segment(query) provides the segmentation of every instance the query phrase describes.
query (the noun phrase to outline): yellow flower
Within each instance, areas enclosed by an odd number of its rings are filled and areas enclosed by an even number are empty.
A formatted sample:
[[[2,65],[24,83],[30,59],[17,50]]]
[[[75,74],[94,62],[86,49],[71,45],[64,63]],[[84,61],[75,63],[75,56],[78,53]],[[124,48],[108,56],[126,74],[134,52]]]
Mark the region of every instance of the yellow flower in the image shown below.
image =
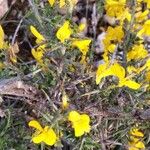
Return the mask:
[[[129,133],[130,135],[138,137],[143,137],[145,135],[140,131],[139,130],[139,129],[135,127],[136,128],[132,128]]]
[[[121,64],[115,63],[112,65],[111,66],[107,63],[104,64],[101,65],[100,64],[96,73],[96,83],[98,84],[100,83],[102,78],[108,76],[113,75],[111,76],[116,76],[120,79],[118,80],[123,80],[125,77],[125,71],[123,67],[121,66],[119,65]]]
[[[64,23],[59,29],[56,34],[57,38],[63,43],[64,43],[66,39],[67,41],[70,37],[72,33],[72,30],[71,30],[69,21],[65,21]]]
[[[35,27],[31,25],[30,28],[30,30],[35,37],[37,38],[36,43],[39,44],[45,40],[45,37],[44,39],[43,35],[40,34]]]
[[[147,19],[148,18],[149,10],[144,10],[146,11],[142,12],[141,11],[135,14],[135,17],[137,22],[141,22]]]
[[[104,48],[104,52],[103,57],[106,63],[107,61],[108,63],[108,59],[109,55],[108,57],[109,52],[112,53],[113,53],[116,48],[116,44],[117,42],[121,42],[122,38],[124,37],[124,33],[122,27],[123,26],[118,26],[114,27],[114,28],[109,26],[106,32],[105,38],[103,40]],[[113,44],[112,42],[113,40]]]
[[[65,6],[66,3],[65,0],[60,0],[59,5],[60,9],[61,8],[64,6]]]
[[[143,1],[147,3],[147,8],[150,8],[150,1],[149,0],[145,0]]]
[[[122,38],[124,37],[124,33],[122,27],[123,26],[118,26],[114,27],[114,28],[109,26],[106,32],[106,36],[105,39],[107,39],[116,41],[121,42]]]
[[[136,82],[125,78],[125,79],[119,81],[119,82],[118,86],[121,87],[125,86],[130,88],[134,90],[136,90],[140,88],[140,84]]]
[[[30,29],[32,33],[36,38],[36,43],[40,45],[41,46],[38,46],[35,50],[34,47],[31,51],[31,52],[33,56],[36,60],[38,62],[41,64],[43,63],[43,62],[42,58],[44,54],[44,50],[46,46],[46,44],[42,44],[42,41],[43,43],[45,39],[43,35],[40,34],[34,26],[30,26]]]
[[[99,84],[101,82],[102,78],[109,76],[114,76],[118,77],[119,81],[118,85],[119,87],[126,86],[132,89],[136,89],[140,88],[140,84],[136,83],[136,82],[131,80],[126,77],[125,76],[125,70],[120,64],[116,63],[114,63],[114,64],[110,66],[109,63],[107,63],[103,64],[99,65],[99,66],[96,73],[96,84]]]
[[[128,8],[127,8],[124,13],[122,17],[121,16],[121,21],[124,21],[122,20],[127,19],[130,23],[131,19],[131,13],[130,13]],[[123,22],[122,23],[123,25]]]
[[[89,44],[90,46],[91,40],[89,39],[84,39],[82,40],[75,40],[72,42],[72,46],[77,47],[81,52],[84,56],[86,55],[89,49]]]
[[[3,49],[4,47],[4,32],[2,26],[0,24],[0,49]]]
[[[111,53],[113,53],[115,51],[116,47],[116,45],[114,44],[110,44],[107,48],[107,50]]]
[[[38,48],[36,49],[32,49],[31,52],[36,61],[40,64],[43,64],[43,60],[42,59],[44,54],[43,50],[42,50]]]
[[[142,141],[139,141],[135,143],[133,142],[129,142],[129,150],[138,150],[145,149],[145,145],[144,144]]]
[[[48,0],[48,1],[52,8],[53,4],[54,6],[55,1],[56,0]]]
[[[150,36],[150,20],[147,20],[142,27],[142,29],[138,32],[137,36],[142,37],[143,35],[146,36]]]
[[[144,144],[141,140],[142,137],[144,137],[144,135],[140,130],[139,132],[139,128],[135,127],[131,129],[129,133],[129,141],[128,146],[129,144],[129,150],[138,150],[145,149],[145,145]]]
[[[127,53],[127,61],[133,60],[137,60],[145,58],[148,54],[147,50],[145,49],[143,44],[139,44],[141,45],[135,45],[131,48],[133,49]]]
[[[56,135],[53,129],[48,126],[45,126],[43,129],[42,126],[35,120],[31,120],[33,121],[30,121],[28,125],[31,127],[35,128],[37,130],[33,136],[32,139],[33,142],[37,144],[43,142],[46,144],[51,146],[55,144],[56,143],[56,139],[57,139]]]
[[[123,16],[124,12],[125,12],[125,8],[126,0],[106,0],[105,2],[105,6],[106,14],[111,17],[121,18],[119,17]]]
[[[90,119],[88,115],[84,114],[80,115],[77,111],[72,111],[69,113],[68,120],[71,121],[72,125],[73,129],[74,128],[76,138],[77,137],[81,136],[85,133],[89,133],[91,128],[89,124],[90,123]]]

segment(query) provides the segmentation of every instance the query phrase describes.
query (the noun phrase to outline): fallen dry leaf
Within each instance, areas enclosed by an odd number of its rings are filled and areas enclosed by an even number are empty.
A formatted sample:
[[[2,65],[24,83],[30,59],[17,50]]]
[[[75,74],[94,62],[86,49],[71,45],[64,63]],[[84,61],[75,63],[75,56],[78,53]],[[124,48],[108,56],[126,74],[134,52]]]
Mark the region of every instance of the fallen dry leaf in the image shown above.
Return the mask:
[[[33,87],[30,85],[26,84],[22,81],[20,80],[16,77],[17,78],[5,79],[0,81],[0,95],[10,95],[20,97],[25,97],[31,100],[37,100],[38,102],[39,98],[38,96],[40,95],[40,94],[39,90],[34,87]]]
[[[28,109],[32,110],[32,111],[37,117],[40,113],[39,112],[45,111],[47,107],[46,106],[46,99],[43,94],[40,90],[33,86],[23,82],[22,80],[18,79],[18,77],[8,79],[0,80],[0,94],[5,100],[3,101],[10,100],[15,101],[19,101],[23,104],[27,104],[28,105]]]

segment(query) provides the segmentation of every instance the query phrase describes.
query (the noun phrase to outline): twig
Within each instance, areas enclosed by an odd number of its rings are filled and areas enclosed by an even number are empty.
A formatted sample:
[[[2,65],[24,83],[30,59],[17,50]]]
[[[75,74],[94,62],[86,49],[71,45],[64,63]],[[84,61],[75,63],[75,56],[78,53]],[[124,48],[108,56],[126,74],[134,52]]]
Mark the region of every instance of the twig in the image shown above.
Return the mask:
[[[88,96],[91,95],[96,94],[100,92],[100,90],[93,90],[95,91],[88,92],[84,94],[83,93],[80,97]]]
[[[104,142],[104,134],[102,130],[100,132],[100,141],[102,150],[106,150],[106,146]]]
[[[85,138],[83,138],[81,142],[81,144],[79,150],[82,150],[85,140]]]
[[[56,112],[58,109],[51,99],[50,98],[46,92],[42,89],[42,91],[46,97],[48,101],[49,101],[51,105],[54,109]]]
[[[18,32],[21,25],[23,21],[23,18],[22,18],[19,23],[16,29],[12,39],[11,45],[14,45],[17,35]]]
[[[95,2],[93,5],[92,18],[92,22],[93,30],[94,38],[93,36],[95,42],[96,36],[96,26],[97,28],[98,21],[100,17],[97,13],[97,9],[96,4]]]
[[[86,0],[86,18],[88,18],[88,10],[89,4],[89,0]]]
[[[89,80],[89,79],[94,77],[94,74],[90,74],[87,78],[82,79],[78,79],[78,80],[72,82],[72,84],[76,85],[84,81]]]

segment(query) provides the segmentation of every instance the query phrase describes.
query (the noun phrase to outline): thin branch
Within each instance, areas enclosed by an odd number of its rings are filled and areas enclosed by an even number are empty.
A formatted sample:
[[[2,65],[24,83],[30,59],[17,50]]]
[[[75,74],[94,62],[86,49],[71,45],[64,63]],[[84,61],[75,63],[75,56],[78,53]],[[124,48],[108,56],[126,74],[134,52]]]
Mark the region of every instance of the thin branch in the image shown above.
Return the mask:
[[[16,29],[12,39],[11,45],[14,45],[15,43],[15,39],[16,41],[17,34],[21,25],[23,21],[23,18],[22,18],[19,23]]]

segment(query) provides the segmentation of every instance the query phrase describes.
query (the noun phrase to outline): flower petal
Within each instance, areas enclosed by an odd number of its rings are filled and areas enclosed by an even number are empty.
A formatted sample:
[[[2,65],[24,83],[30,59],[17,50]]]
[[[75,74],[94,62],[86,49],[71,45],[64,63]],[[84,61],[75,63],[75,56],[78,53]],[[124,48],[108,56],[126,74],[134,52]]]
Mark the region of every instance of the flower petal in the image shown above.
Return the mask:
[[[91,39],[84,39],[82,40],[74,40],[72,44],[72,46],[75,46],[76,47],[80,50],[83,55],[86,55],[89,49],[89,46],[91,42]]]
[[[124,68],[120,65],[121,64],[115,63],[109,67],[108,64],[109,63],[104,63],[106,64],[103,64],[99,66],[97,71],[96,74],[96,84],[99,84],[102,78],[106,77],[111,75],[114,76],[118,77],[119,80],[123,79],[125,76],[125,72]]]
[[[30,121],[28,125],[31,127],[32,127],[39,130],[39,131],[43,131],[43,129],[41,125],[40,125],[38,121],[34,120],[33,120],[31,121]]]
[[[79,120],[80,118],[80,114],[76,111],[71,111],[69,114],[68,120],[72,122],[75,122]]]
[[[43,51],[39,46],[36,50],[34,49],[31,50],[31,52],[33,56],[36,60],[38,62],[41,64],[43,63],[42,56],[43,58]]]
[[[61,9],[64,5],[65,7],[66,2],[65,4],[65,0],[60,0],[59,5],[59,6]]]
[[[65,41],[65,40],[69,39],[71,34],[72,34],[72,30],[71,30],[69,21],[65,21],[64,23],[59,29],[56,34],[56,36],[63,44]]]
[[[141,85],[138,83],[134,81],[130,80],[121,80],[119,83],[119,87],[126,86],[130,88],[135,90],[139,89]]]
[[[145,136],[144,135],[141,131],[140,132],[138,128],[132,128],[129,133],[130,134],[134,136],[141,137]]]
[[[140,149],[144,149],[145,147],[144,143],[141,141],[140,141],[136,143],[135,146],[136,148]]]
[[[82,114],[81,117],[82,121],[88,123],[88,125],[90,121],[90,117],[88,115],[84,114]]]
[[[75,132],[75,136],[78,137],[82,136],[84,134],[84,130],[80,127],[79,126],[75,126],[74,130]]]
[[[53,4],[54,6],[55,1],[56,0],[48,0],[48,1],[52,8]]]
[[[46,39],[43,37],[44,36],[40,34],[35,27],[31,25],[30,28],[31,31],[34,36],[39,40],[40,40],[40,43]],[[39,44],[38,42],[37,44]]]
[[[106,72],[108,65],[106,62],[105,64],[103,64],[99,65],[99,66],[96,73],[96,84],[99,84],[101,81],[101,79],[109,74],[110,74],[107,70]]]
[[[43,142],[43,141],[45,137],[45,135],[42,131],[42,133],[32,137],[32,138],[33,143],[37,143],[36,144]]]
[[[56,134],[53,129],[48,127],[47,125],[44,129],[44,137],[43,142],[44,142],[48,145],[52,146],[53,145],[56,143],[57,138]]]

